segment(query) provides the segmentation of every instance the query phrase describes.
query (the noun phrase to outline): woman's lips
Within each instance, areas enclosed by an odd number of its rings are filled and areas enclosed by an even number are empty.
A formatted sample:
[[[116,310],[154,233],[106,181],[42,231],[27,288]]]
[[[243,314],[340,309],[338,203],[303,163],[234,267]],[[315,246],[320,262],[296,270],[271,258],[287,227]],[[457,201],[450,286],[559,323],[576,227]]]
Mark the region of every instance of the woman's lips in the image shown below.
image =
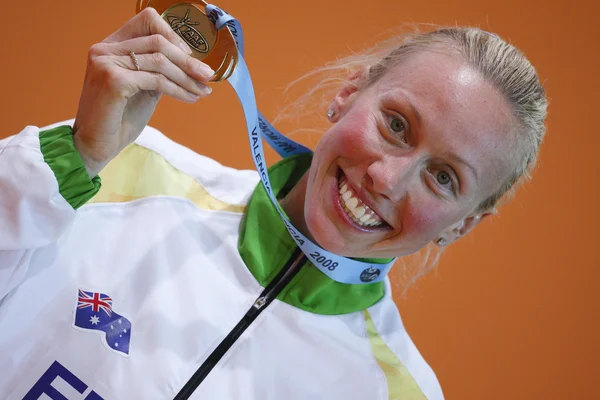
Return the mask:
[[[341,198],[341,202],[348,216],[355,222],[362,226],[380,226],[384,224],[384,222],[378,214],[365,204],[363,200],[356,194],[354,189],[349,184],[345,175],[342,175],[338,182],[338,192]]]
[[[372,232],[391,229],[391,226],[387,223],[358,196],[355,189],[350,184],[341,170],[340,172],[334,197],[338,200],[333,202],[336,206],[336,210],[349,225],[362,232]]]

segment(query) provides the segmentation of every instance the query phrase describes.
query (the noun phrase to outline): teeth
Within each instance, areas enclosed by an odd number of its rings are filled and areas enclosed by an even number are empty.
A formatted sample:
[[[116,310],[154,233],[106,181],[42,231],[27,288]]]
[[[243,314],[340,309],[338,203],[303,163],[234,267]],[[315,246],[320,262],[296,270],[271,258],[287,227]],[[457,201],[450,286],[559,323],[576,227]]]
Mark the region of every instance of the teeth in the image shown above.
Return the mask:
[[[365,212],[365,208],[363,207],[357,207],[353,209],[352,212],[355,218],[359,219],[364,216]]]
[[[354,221],[363,226],[379,226],[384,224],[380,217],[357,197],[355,197],[352,189],[348,186],[345,175],[341,177],[339,184],[339,193],[346,212]]]

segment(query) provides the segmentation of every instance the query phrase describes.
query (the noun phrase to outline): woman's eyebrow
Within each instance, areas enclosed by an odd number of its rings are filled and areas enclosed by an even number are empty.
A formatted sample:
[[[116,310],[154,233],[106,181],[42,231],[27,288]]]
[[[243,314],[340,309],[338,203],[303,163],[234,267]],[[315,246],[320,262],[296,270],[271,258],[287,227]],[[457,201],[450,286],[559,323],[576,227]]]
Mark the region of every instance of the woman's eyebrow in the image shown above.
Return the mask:
[[[406,98],[405,104],[407,105],[411,112],[415,117],[417,124],[418,127],[422,126],[422,118],[420,113],[418,110],[411,101]]]
[[[471,171],[474,176],[476,181],[479,179],[478,173],[474,167],[460,156],[454,153],[448,153],[444,154],[445,157],[454,161],[460,163],[464,165]]]
[[[388,93],[385,97],[400,105],[405,106],[409,109],[410,113],[414,116],[417,126],[422,126],[422,118],[421,114],[418,109],[410,99],[410,96],[403,90],[395,90],[392,92]]]

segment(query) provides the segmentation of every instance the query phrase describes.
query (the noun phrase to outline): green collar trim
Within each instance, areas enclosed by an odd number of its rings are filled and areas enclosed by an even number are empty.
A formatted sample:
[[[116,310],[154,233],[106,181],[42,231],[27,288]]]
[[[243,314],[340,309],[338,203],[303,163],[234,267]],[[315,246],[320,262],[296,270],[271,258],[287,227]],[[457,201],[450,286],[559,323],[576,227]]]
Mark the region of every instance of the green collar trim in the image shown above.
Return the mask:
[[[259,182],[252,195],[242,221],[238,247],[240,255],[255,278],[264,287],[275,278],[297,247],[273,206],[262,184]],[[344,284],[333,280],[316,268],[310,261],[306,261],[299,272],[277,297],[281,301],[312,313],[328,315],[346,314],[366,309],[380,300],[384,294],[384,282],[368,284]],[[312,160],[312,154],[302,154],[289,157],[277,163],[268,170],[273,191],[276,197],[281,193],[288,193],[309,168]],[[378,263],[387,263],[390,259],[364,259],[362,260]]]

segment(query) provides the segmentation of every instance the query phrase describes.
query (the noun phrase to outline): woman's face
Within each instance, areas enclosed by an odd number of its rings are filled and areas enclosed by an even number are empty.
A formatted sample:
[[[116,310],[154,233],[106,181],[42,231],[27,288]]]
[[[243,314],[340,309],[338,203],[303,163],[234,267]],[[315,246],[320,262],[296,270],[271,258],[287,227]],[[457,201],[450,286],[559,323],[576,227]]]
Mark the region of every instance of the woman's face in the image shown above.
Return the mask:
[[[510,155],[515,142],[513,117],[506,101],[493,87],[457,57],[428,51],[412,54],[406,61],[388,70],[376,83],[357,91],[352,84],[342,88],[332,103],[335,114],[332,127],[324,136],[317,147],[306,184],[304,219],[309,235],[324,248],[339,255],[369,257],[396,257],[415,252],[440,236],[450,242],[467,233],[485,214],[474,214],[477,206],[500,187],[515,167]]]

